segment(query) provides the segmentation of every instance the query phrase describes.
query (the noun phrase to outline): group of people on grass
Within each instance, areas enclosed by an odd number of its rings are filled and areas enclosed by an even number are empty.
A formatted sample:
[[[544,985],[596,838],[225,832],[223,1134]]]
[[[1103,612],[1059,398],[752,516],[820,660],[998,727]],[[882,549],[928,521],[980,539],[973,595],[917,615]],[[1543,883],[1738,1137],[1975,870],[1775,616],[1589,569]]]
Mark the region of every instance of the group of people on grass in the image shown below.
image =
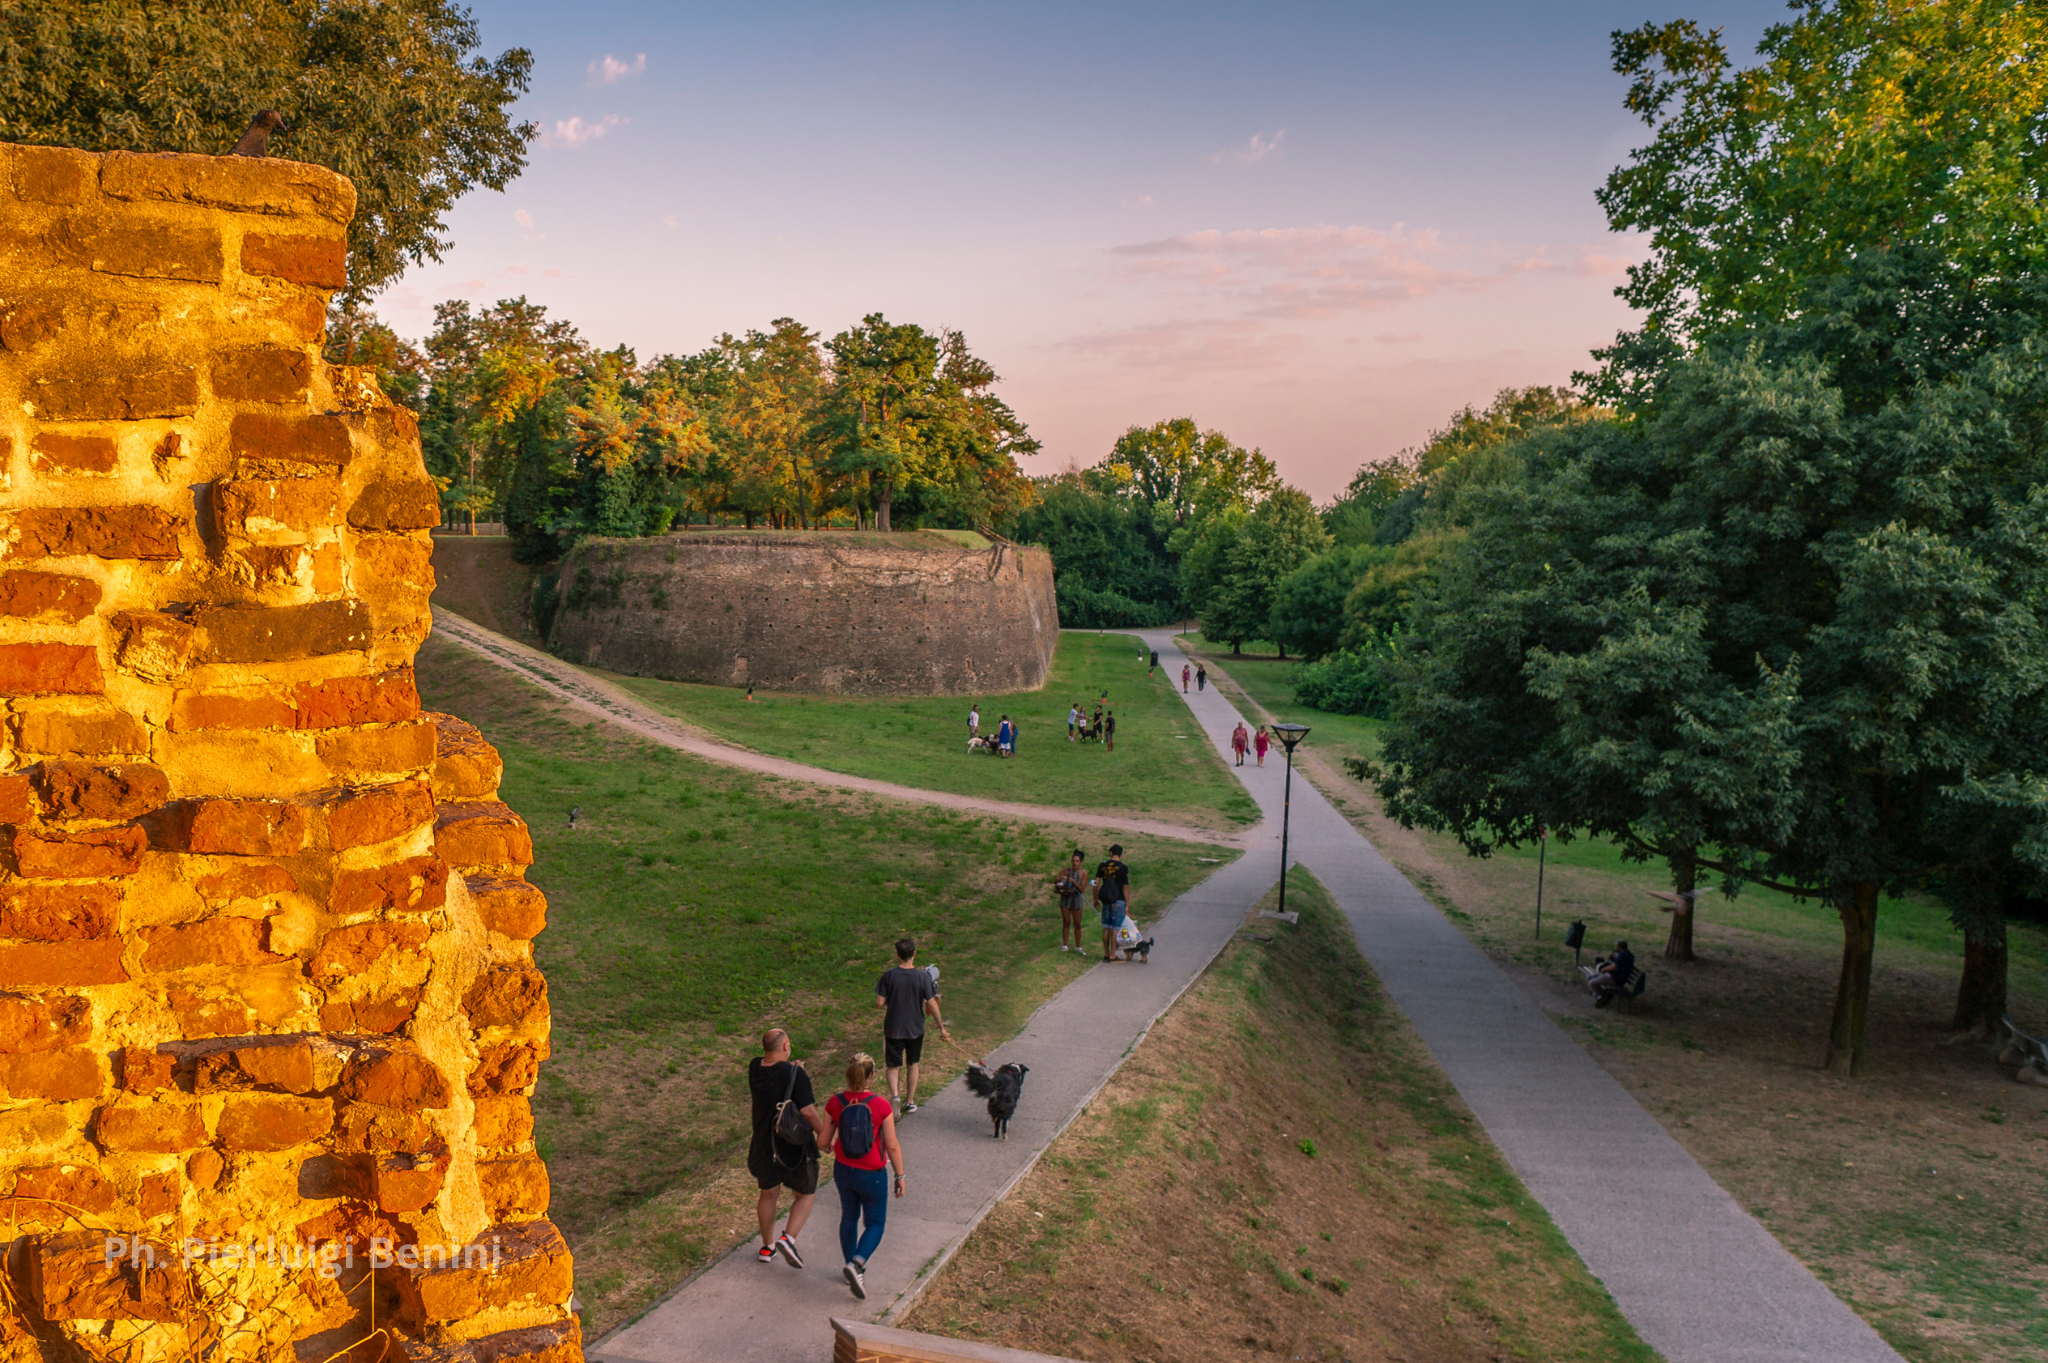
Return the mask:
[[[1054,875],[1054,889],[1059,898],[1061,918],[1061,951],[1085,952],[1083,929],[1084,897],[1091,897],[1098,910],[1102,937],[1102,961],[1108,964],[1119,960],[1146,963],[1156,939],[1146,938],[1130,913],[1129,867],[1122,861],[1123,847],[1113,843],[1107,858],[1098,865],[1092,878],[1087,875],[1083,850],[1075,847],[1066,866]],[[1072,945],[1067,942],[1071,931]]]
[[[1018,738],[1018,725],[1006,714],[1002,715],[995,733],[985,740],[980,735],[980,713],[977,701],[970,708],[968,720],[969,747],[971,752],[978,749],[998,757],[1015,756]]]
[[[1071,703],[1067,723],[1069,742],[1101,742],[1107,751],[1114,752],[1116,724],[1113,708],[1106,706],[1106,690],[1095,703],[1092,715],[1077,702]],[[981,716],[977,702],[970,707],[968,718],[969,747],[971,751],[985,751],[1000,757],[1016,756],[1019,726],[1008,714],[1002,715],[996,731],[985,740],[980,734]]]

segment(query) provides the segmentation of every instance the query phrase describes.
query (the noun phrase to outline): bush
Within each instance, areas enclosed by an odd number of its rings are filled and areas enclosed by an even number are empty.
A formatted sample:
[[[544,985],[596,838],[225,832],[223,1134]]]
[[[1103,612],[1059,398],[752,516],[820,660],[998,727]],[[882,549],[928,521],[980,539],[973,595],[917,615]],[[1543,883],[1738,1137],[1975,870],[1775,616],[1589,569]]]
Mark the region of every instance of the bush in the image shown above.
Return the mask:
[[[1329,713],[1361,715],[1382,720],[1391,716],[1391,663],[1399,656],[1399,634],[1377,634],[1360,645],[1335,652],[1320,661],[1301,665],[1295,672],[1295,697],[1297,702]]]
[[[1072,583],[1064,576],[1056,577],[1056,597],[1061,626],[1065,628],[1096,629],[1157,628],[1175,624],[1182,618],[1170,604],[1139,601],[1113,591],[1097,591]]]

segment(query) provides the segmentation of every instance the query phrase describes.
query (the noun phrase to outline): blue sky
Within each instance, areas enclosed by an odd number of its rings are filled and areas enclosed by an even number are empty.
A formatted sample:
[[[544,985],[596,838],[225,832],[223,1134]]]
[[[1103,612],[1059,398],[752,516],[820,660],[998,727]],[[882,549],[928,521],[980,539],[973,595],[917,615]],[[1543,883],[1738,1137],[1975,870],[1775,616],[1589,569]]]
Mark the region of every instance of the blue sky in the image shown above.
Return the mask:
[[[1003,393],[1046,444],[1033,473],[1095,462],[1125,427],[1185,413],[1273,456],[1287,479],[1326,499],[1364,462],[1415,444],[1457,408],[1508,385],[1561,382],[1630,317],[1611,290],[1641,244],[1609,233],[1592,192],[1646,131],[1619,106],[1624,83],[1607,67],[1610,30],[1682,16],[1723,29],[1739,54],[1785,9],[1753,0],[1671,9],[1623,3],[1460,3],[1426,5],[697,5],[480,3],[474,11],[491,52],[519,44],[535,52],[535,81],[519,112],[544,130],[525,174],[504,193],[474,193],[451,216],[455,250],[395,284],[379,307],[407,335],[425,332],[435,300],[528,295],[602,345],[631,344],[646,358],[790,315],[829,335],[867,313],[961,330],[1004,377]]]

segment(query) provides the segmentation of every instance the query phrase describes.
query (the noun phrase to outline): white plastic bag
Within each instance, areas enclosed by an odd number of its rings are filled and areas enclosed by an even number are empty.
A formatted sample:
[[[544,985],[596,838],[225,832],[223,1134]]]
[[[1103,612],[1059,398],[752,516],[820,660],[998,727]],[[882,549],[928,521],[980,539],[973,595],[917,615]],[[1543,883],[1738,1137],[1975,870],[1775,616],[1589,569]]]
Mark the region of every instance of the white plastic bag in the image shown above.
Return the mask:
[[[1137,946],[1144,938],[1141,930],[1133,918],[1127,914],[1116,931],[1116,943],[1121,948],[1127,949]]]

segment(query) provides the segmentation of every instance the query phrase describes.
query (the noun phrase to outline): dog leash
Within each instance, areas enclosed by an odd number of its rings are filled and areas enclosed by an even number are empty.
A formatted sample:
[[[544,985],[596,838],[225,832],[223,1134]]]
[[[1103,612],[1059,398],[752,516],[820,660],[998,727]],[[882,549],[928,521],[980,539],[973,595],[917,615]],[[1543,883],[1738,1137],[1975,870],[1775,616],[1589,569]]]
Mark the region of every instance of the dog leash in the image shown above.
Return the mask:
[[[977,1059],[968,1052],[956,1042],[942,1032],[941,1039],[951,1046],[968,1060],[970,1064],[986,1069],[992,1068],[987,1063],[985,1058]]]

